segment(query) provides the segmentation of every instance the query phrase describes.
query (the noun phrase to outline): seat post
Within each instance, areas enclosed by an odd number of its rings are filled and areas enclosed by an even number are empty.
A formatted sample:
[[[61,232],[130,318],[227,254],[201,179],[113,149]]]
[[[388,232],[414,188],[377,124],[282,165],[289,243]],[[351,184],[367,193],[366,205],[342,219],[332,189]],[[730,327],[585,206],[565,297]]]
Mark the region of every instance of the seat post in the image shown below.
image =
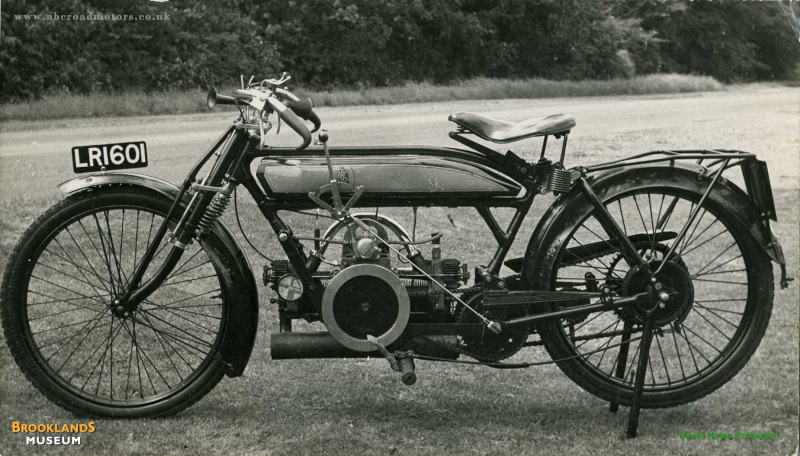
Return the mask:
[[[544,159],[546,151],[547,140],[549,136],[550,135],[546,135],[543,137],[543,141],[542,148],[540,156],[540,160]]]
[[[565,169],[564,163],[566,150],[567,142],[569,131],[568,131],[563,134],[562,149],[559,164],[561,168],[561,169]]]

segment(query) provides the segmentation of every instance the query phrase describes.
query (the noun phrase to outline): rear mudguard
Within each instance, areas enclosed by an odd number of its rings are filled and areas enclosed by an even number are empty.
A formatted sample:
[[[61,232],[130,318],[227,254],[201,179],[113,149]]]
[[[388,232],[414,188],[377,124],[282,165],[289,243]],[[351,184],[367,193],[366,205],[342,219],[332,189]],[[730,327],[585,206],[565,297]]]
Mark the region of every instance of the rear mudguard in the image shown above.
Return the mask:
[[[606,201],[618,193],[626,190],[632,184],[657,178],[667,178],[673,181],[675,185],[702,193],[706,190],[712,178],[705,168],[695,164],[676,161],[667,167],[662,163],[619,168],[590,175],[586,177],[601,200]],[[784,262],[779,245],[756,208],[752,200],[744,191],[724,177],[720,177],[709,197],[714,202],[725,207],[747,226],[749,232],[771,260],[783,266]],[[529,242],[522,267],[521,275],[526,286],[535,286],[535,283],[526,283],[539,274],[550,274],[540,270],[547,264],[548,256],[558,253],[546,251],[547,246],[542,245],[545,239],[551,239],[553,223],[571,202],[585,196],[582,190],[577,186],[569,192],[560,196],[555,202],[542,216]]]
[[[220,356],[229,366],[226,375],[230,377],[241,376],[249,360],[254,344],[257,331],[258,315],[258,294],[255,280],[251,267],[240,246],[231,232],[222,222],[216,221],[211,230],[220,238],[236,259],[236,271],[243,279],[246,285],[243,295],[246,299],[232,301],[230,317],[224,332],[224,338],[220,348]],[[109,173],[83,176],[65,182],[59,185],[59,190],[66,194],[70,194],[95,188],[111,186],[127,186],[142,187],[161,194],[173,201],[179,193],[179,188],[168,182],[148,176],[130,173]],[[188,203],[188,197],[184,197],[183,205]]]

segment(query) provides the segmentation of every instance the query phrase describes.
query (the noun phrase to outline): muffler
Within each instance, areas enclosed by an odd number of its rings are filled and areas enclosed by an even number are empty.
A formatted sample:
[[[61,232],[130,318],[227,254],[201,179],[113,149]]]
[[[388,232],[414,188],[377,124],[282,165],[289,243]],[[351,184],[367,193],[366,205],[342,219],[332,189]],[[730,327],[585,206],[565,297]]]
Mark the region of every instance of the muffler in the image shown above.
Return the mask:
[[[287,332],[283,333],[272,333],[271,338],[271,356],[273,360],[288,359],[334,358],[350,358],[383,357],[378,350],[367,352],[353,350],[343,346],[327,332],[308,332],[302,333]],[[389,351],[412,351],[417,354],[434,357],[449,359],[458,359],[458,353],[441,346],[426,338],[416,336],[395,343],[388,347]],[[447,344],[456,345],[457,341],[456,336],[430,336],[430,338]]]

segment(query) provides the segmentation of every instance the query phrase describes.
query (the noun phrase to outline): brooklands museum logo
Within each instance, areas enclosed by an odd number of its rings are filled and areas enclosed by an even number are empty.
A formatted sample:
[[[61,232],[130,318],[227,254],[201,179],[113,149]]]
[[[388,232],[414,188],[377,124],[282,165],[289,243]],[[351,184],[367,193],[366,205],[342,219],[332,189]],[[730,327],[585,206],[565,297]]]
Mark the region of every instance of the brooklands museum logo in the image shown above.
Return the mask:
[[[80,445],[82,436],[79,434],[92,433],[95,431],[94,421],[86,423],[70,424],[27,424],[16,422],[12,422],[12,432],[25,435],[27,445]]]

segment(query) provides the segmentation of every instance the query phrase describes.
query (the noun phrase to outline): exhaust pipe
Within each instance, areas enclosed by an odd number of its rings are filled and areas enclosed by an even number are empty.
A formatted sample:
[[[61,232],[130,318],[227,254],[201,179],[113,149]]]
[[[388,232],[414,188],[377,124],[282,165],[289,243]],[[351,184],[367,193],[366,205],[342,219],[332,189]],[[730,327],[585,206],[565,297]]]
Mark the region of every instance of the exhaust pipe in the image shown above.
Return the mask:
[[[327,332],[320,332],[300,333],[287,332],[283,333],[272,333],[271,338],[271,356],[273,360],[290,359],[333,358],[352,358],[383,357],[377,350],[366,352],[356,351],[343,346]],[[449,350],[431,342],[425,338],[414,337],[398,342],[388,347],[390,351],[402,350],[406,351],[410,350],[417,354],[454,360],[458,358],[458,353]],[[431,339],[441,340],[446,343],[455,345],[457,341],[455,336],[430,336]]]

